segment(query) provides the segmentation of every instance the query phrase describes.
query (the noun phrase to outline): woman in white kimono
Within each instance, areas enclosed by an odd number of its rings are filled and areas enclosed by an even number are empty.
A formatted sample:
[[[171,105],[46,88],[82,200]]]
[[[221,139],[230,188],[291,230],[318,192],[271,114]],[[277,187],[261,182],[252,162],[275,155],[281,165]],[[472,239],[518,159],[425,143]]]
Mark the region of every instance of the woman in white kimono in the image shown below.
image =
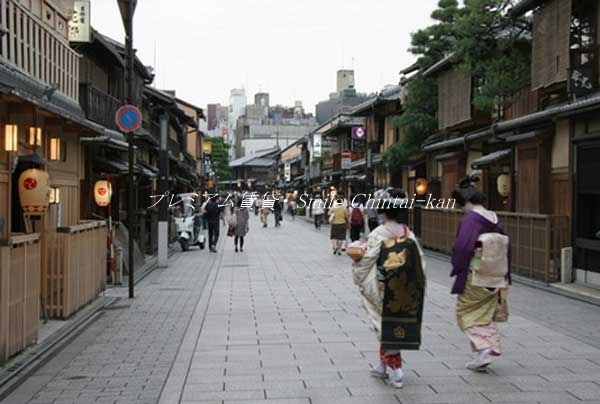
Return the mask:
[[[371,232],[368,238],[364,256],[352,265],[354,281],[359,288],[363,302],[380,342],[380,355],[377,366],[370,372],[373,376],[388,380],[387,368],[392,370],[389,381],[392,386],[400,389],[403,385],[403,373],[400,349],[419,349],[425,279],[423,253],[414,234],[405,224],[408,220],[408,208],[399,208],[401,200],[406,198],[406,193],[398,190],[390,192],[392,199],[385,202],[396,201],[381,207],[380,212],[383,223]],[[400,319],[413,319],[404,325]],[[414,259],[406,259],[412,255]]]

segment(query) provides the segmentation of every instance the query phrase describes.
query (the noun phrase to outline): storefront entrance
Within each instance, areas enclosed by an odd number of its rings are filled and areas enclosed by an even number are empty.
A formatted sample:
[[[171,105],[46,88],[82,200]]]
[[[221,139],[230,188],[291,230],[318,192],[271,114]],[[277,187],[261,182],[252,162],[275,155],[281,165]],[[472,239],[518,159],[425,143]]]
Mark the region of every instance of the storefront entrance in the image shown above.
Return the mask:
[[[575,253],[573,262],[578,282],[585,283],[600,287],[600,181],[597,176],[600,171],[600,140],[577,143],[575,150],[576,177],[574,197],[575,201],[575,208],[573,225]]]

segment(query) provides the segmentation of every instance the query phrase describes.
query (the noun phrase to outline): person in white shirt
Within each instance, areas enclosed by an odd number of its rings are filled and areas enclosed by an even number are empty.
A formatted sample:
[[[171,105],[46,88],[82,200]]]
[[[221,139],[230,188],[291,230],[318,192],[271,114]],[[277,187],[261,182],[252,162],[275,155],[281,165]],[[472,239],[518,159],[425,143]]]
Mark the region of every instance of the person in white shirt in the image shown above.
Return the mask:
[[[325,204],[322,199],[320,194],[316,194],[312,207],[312,211],[314,222],[315,229],[320,229],[323,218],[325,211]]]

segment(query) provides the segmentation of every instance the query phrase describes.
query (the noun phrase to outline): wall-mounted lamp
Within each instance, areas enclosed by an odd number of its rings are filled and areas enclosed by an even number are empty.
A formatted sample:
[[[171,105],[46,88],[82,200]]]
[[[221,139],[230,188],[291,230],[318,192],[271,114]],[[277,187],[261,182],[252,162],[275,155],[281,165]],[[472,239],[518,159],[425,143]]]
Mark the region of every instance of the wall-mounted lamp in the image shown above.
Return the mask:
[[[48,141],[48,146],[47,157],[49,161],[60,161],[62,156],[61,155],[61,140],[58,138],[50,138]]]
[[[422,178],[418,178],[416,181],[416,189],[417,195],[422,196],[426,194],[428,187],[428,183],[426,179]]]
[[[60,202],[60,188],[55,187],[51,187],[50,190],[50,204],[59,204]]]
[[[18,152],[18,126],[13,124],[5,124],[4,127],[4,139],[3,146],[5,151],[10,152]]]
[[[28,146],[32,147],[37,148],[42,146],[42,128],[40,127],[31,127],[29,128],[28,139],[28,143],[27,141]]]

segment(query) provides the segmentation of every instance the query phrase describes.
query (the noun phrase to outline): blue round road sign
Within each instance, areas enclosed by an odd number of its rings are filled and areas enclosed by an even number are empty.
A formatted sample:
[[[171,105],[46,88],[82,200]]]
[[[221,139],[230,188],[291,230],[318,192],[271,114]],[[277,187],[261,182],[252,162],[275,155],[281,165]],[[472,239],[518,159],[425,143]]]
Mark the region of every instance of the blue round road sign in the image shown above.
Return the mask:
[[[118,109],[115,117],[117,125],[122,132],[126,133],[130,133],[134,132],[141,127],[142,121],[142,115],[139,109],[132,105],[125,105]]]

